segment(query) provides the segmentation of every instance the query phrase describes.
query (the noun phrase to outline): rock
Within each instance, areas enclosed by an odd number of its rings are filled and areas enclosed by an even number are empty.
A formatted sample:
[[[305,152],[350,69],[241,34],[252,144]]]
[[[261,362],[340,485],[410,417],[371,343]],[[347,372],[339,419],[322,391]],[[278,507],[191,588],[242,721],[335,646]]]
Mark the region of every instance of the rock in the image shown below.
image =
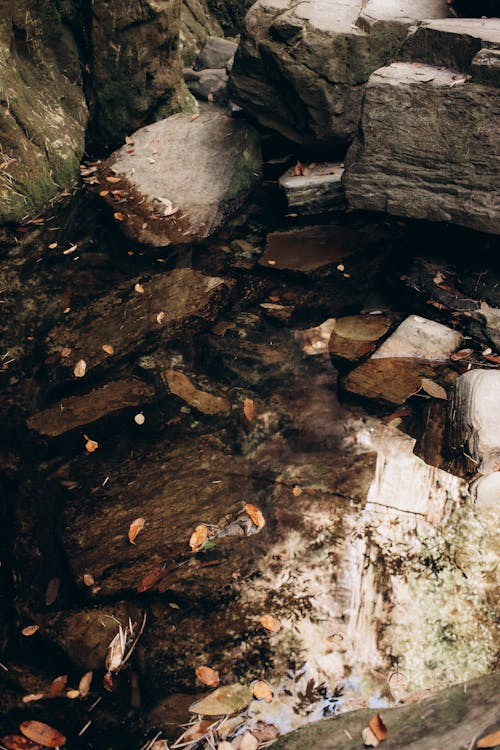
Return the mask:
[[[200,100],[213,101],[219,104],[226,104],[228,100],[227,89],[227,74],[225,69],[204,69],[199,71],[189,70],[185,72],[185,78],[188,88],[195,97]]]
[[[308,214],[324,213],[335,210],[343,210],[346,206],[344,190],[342,184],[343,167],[338,164],[325,164],[319,165],[308,174],[296,175],[293,168],[279,178],[279,184],[285,196],[288,212],[296,212],[301,215]]]
[[[480,303],[480,308],[474,316],[484,321],[486,329],[486,334],[491,343],[497,351],[500,351],[500,309],[491,307],[484,301]]]
[[[453,454],[460,456],[465,464],[481,474],[488,474],[499,471],[500,461],[500,437],[499,433],[500,417],[500,370],[476,369],[463,374],[457,379],[450,406],[448,427],[450,448]]]
[[[146,245],[165,246],[175,242],[182,244],[204,239],[217,230],[241,204],[260,180],[262,164],[258,134],[252,127],[240,120],[236,121],[217,111],[203,113],[194,119],[188,115],[179,114],[140,129],[133,136],[134,146],[125,145],[104,162],[101,173],[101,187],[107,184],[106,177],[120,180],[104,198],[121,219],[120,225],[127,236]]]
[[[444,750],[468,750],[472,742],[494,731],[497,727],[498,701],[497,695],[500,684],[500,676],[496,673],[462,684],[449,687],[434,695],[396,708],[383,708],[380,713],[389,731],[384,746],[390,749],[403,747],[407,750],[428,750],[435,747]],[[314,723],[278,739],[274,745],[276,750],[302,750],[306,747],[313,747],[319,750],[352,750],[361,746],[361,733],[376,711],[372,708],[345,713],[340,716]]]
[[[253,0],[206,0],[211,11],[222,27],[226,36],[239,34],[241,30],[245,14],[253,3]]]
[[[231,404],[228,398],[224,396],[218,396],[203,390],[197,388],[184,373],[172,370],[167,370],[165,377],[171,392],[202,413],[207,415],[228,414],[231,409]]]
[[[179,268],[164,274],[159,274],[141,285],[142,293],[135,291],[133,287],[120,287],[102,298],[91,308],[57,326],[48,334],[47,345],[49,353],[57,358],[56,371],[65,379],[75,377],[74,370],[78,362],[85,361],[85,378],[96,368],[109,368],[121,359],[133,353],[142,353],[157,340],[167,341],[179,335],[188,327],[196,329],[213,320],[228,301],[233,280],[207,276],[188,268]],[[114,353],[111,357],[102,349],[103,345],[113,346]],[[66,348],[71,350],[68,356],[61,358],[60,351]]]
[[[400,324],[396,330],[366,362],[357,367],[342,379],[342,387],[347,391],[364,397],[380,399],[396,405],[402,404],[412,395],[420,390],[423,378],[435,379],[444,369],[445,364],[451,353],[457,349],[461,341],[461,334],[439,323],[413,315]]]
[[[208,40],[218,40],[223,34],[222,28],[218,22],[213,16],[207,4],[206,0],[183,0],[181,11],[181,25],[180,36],[182,60],[184,66],[191,66]],[[217,66],[206,66],[209,67],[219,67]],[[220,41],[225,42],[222,38]]]
[[[279,132],[292,141],[325,148],[333,148],[350,142],[357,133],[364,86],[373,71],[392,60],[399,49],[411,24],[422,18],[440,18],[447,15],[447,4],[442,0],[428,0],[424,3],[369,2],[368,8],[359,0],[322,0],[312,3],[289,0],[258,0],[247,14],[230,79],[230,93],[234,101],[257,118],[263,125]]]
[[[331,318],[325,321],[321,324],[312,328],[295,331],[294,335],[295,339],[300,345],[303,352],[310,356],[316,356],[328,353],[328,347],[332,332],[336,325],[336,319]]]
[[[40,210],[62,189],[68,189],[77,178],[79,163],[83,154],[88,113],[82,86],[77,44],[68,29],[65,13],[59,14],[54,4],[44,4],[43,8],[32,0],[1,0],[0,7],[1,22],[0,31],[0,77],[2,82],[3,102],[0,118],[0,140],[2,147],[0,179],[0,223],[20,221],[24,217]]]
[[[498,511],[498,506],[500,495],[500,471],[495,472],[481,477],[469,488],[475,501],[476,507],[481,509],[492,510],[496,514]]]
[[[91,424],[107,416],[116,414],[127,408],[140,405],[152,399],[154,395],[154,388],[141,380],[117,380],[83,395],[67,397],[62,399],[56,404],[32,416],[28,421],[28,427],[39,434],[54,437],[62,435],[78,427]]]
[[[394,322],[394,316],[386,314],[379,315],[356,315],[337,319],[328,342],[328,348],[334,363],[355,362],[373,352],[381,338],[389,331]]]
[[[206,69],[210,69],[225,68],[227,64],[235,54],[237,47],[237,43],[232,40],[213,36],[207,38],[195,61],[194,69],[198,71]]]
[[[346,156],[344,182],[348,203],[352,208],[385,211],[391,214],[435,221],[451,222],[496,235],[500,232],[500,210],[496,193],[500,165],[498,119],[495,115],[499,105],[498,89],[490,83],[500,61],[491,50],[500,40],[500,20],[450,19],[422,24],[403,47],[400,57],[410,61],[394,63],[373,73],[366,89],[360,135]]]

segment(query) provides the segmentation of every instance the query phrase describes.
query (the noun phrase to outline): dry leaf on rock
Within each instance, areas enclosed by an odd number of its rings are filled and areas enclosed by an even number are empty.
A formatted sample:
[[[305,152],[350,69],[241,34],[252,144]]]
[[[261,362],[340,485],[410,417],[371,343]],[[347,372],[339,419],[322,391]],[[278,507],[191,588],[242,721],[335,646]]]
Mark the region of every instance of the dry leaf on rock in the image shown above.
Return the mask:
[[[260,680],[255,682],[253,686],[253,693],[254,697],[258,700],[263,700],[267,702],[271,702],[273,698],[273,692],[271,686],[265,681]]]
[[[208,529],[206,525],[200,523],[195,529],[191,535],[189,542],[189,544],[193,552],[199,551],[207,539],[208,537]]]
[[[262,529],[265,525],[265,519],[260,509],[255,505],[250,503],[246,503],[244,507],[245,511],[252,521],[257,528]]]
[[[142,426],[145,422],[146,421],[143,413],[141,412],[139,413],[137,413],[134,417],[134,421],[137,425]]]
[[[469,348],[466,348],[461,350],[457,351],[452,354],[451,353],[450,359],[454,361],[457,361],[468,358],[473,352],[473,349]]]
[[[376,747],[379,745],[379,741],[373,732],[369,727],[363,729],[361,734],[364,745],[368,747]]]
[[[380,715],[381,714],[377,714],[369,720],[369,727],[378,740],[380,741],[384,740],[387,736],[388,732],[387,728]]]
[[[200,720],[188,728],[181,736],[178,740],[179,743],[186,744],[195,742],[203,738],[210,730],[213,724],[213,722],[205,720]]]
[[[26,627],[21,630],[22,635],[26,636],[28,637],[33,635],[39,630],[39,626],[37,625],[31,625]]]
[[[141,517],[134,520],[130,525],[128,532],[128,539],[131,544],[135,544],[135,540],[137,536],[143,528],[145,524],[145,519]]]
[[[24,703],[28,703],[38,701],[44,698],[45,697],[44,693],[38,693],[34,694],[30,694],[23,696],[22,701]]]
[[[497,747],[500,743],[500,729],[498,731],[483,737],[477,741],[476,746],[478,748],[492,748]]]
[[[114,353],[114,347],[111,345],[107,344],[103,344],[102,346],[102,350],[107,354],[109,355],[113,355]]]
[[[68,357],[71,354],[72,350],[72,349],[68,347],[64,347],[60,352],[60,356],[64,358]]]
[[[94,585],[95,581],[94,577],[89,573],[85,573],[83,577],[83,582],[85,586],[89,587]]]
[[[136,591],[139,593],[144,593],[150,589],[162,578],[164,571],[163,567],[159,566],[150,571],[144,576],[136,587]]]
[[[76,699],[80,697],[80,691],[77,689],[69,689],[66,693],[66,698],[71,699]]]
[[[280,736],[280,732],[279,728],[272,724],[267,723],[262,721],[258,721],[255,726],[252,727],[252,733],[259,741],[261,743],[274,741],[276,739]]]
[[[294,486],[293,490],[292,491],[294,496],[297,497],[301,495],[302,493],[302,489],[298,486]]]
[[[83,437],[86,441],[85,446],[85,450],[86,448],[87,452],[91,453],[95,452],[98,448],[98,442],[92,439],[88,436],[85,433]]]
[[[108,673],[114,672],[119,669],[122,663],[125,651],[125,636],[122,628],[120,627],[119,631],[112,640],[109,645],[105,665]]]
[[[253,400],[249,398],[245,398],[243,404],[243,409],[244,415],[250,423],[254,418],[255,413]]]
[[[7,735],[0,739],[0,744],[9,750],[39,750],[39,745],[34,743],[26,737],[19,735],[10,734],[12,735]]]
[[[114,176],[107,176],[106,179],[108,182],[113,183],[117,183],[121,181],[121,178]]]
[[[134,287],[135,292],[139,293],[140,294],[144,294],[144,289],[142,285],[138,283],[136,283]]]
[[[86,362],[82,359],[76,363],[76,364],[73,371],[74,375],[79,378],[84,377],[84,376],[86,372]]]
[[[67,675],[61,675],[54,679],[51,684],[49,688],[48,695],[49,698],[54,698],[62,695],[65,690],[67,681]]]
[[[209,667],[205,666],[200,667],[196,668],[195,672],[198,679],[204,684],[210,687],[216,687],[220,684],[220,680],[218,672]]]
[[[123,213],[119,212],[115,212],[113,215],[115,220],[118,221],[122,221],[124,220],[124,216]]]
[[[421,387],[426,393],[434,398],[445,400],[447,400],[447,393],[445,389],[441,386],[433,381],[427,378],[421,378]]]
[[[84,674],[80,680],[78,689],[81,697],[85,697],[89,694],[90,690],[91,683],[93,678],[93,672],[89,671]]]
[[[22,734],[29,739],[46,747],[58,747],[63,745],[66,743],[66,739],[59,731],[44,723],[34,720],[23,722],[19,728]]]
[[[274,633],[278,633],[281,628],[281,624],[277,619],[270,615],[263,615],[259,621],[262,626],[266,629]]]
[[[486,360],[496,364],[500,364],[500,355],[494,354],[485,354],[483,355]]]
[[[242,737],[240,745],[238,750],[257,750],[259,743],[257,739],[251,732],[247,731]]]
[[[252,699],[252,688],[238,683],[231,685],[220,687],[202,699],[192,704],[189,708],[189,712],[210,716],[221,716],[226,714],[230,715],[238,713],[247,708]]]

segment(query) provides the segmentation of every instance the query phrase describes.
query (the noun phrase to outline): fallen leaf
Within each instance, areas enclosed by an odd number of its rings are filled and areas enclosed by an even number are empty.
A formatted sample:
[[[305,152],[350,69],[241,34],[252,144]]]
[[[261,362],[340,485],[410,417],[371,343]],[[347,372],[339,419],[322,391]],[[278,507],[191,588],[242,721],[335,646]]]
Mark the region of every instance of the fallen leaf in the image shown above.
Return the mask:
[[[103,680],[103,686],[105,690],[112,691],[114,687],[114,685],[112,675],[108,672],[104,675]]]
[[[260,509],[255,505],[247,502],[244,506],[245,511],[252,521],[254,525],[261,529],[265,526],[265,519]]]
[[[197,667],[195,671],[197,677],[203,684],[214,688],[218,686],[220,682],[220,680],[218,672],[209,667],[205,666]]]
[[[469,348],[465,348],[465,349],[460,350],[453,353],[450,357],[451,360],[456,361],[461,360],[467,358],[473,353],[473,349]]]
[[[164,372],[168,386],[171,392],[202,413],[210,415],[225,413],[230,411],[231,405],[226,396],[217,396],[211,393],[196,388],[195,386],[184,373],[170,369]]]
[[[441,386],[433,381],[427,378],[421,378],[421,387],[426,393],[434,398],[438,399],[447,400],[447,393],[445,389]]]
[[[204,544],[208,537],[208,529],[206,525],[200,523],[195,529],[191,535],[189,542],[189,544],[193,552],[197,552]]]
[[[260,743],[270,742],[276,740],[280,735],[280,729],[273,724],[269,724],[262,721],[258,721],[255,726],[252,727],[252,734],[258,739]]]
[[[200,116],[200,114],[198,113],[194,113],[191,117],[191,122],[197,120]]]
[[[89,573],[85,573],[83,576],[83,582],[85,586],[89,587],[94,585],[95,581],[94,577]]]
[[[85,450],[86,448],[87,452],[91,453],[95,452],[98,448],[98,442],[92,439],[88,436],[85,433],[83,437],[86,441],[85,446]]]
[[[145,524],[145,518],[139,517],[132,522],[129,528],[128,535],[129,542],[132,544],[135,544],[135,540],[140,531],[142,530]]]
[[[156,319],[156,320],[158,324],[162,324],[163,321],[165,317],[165,313],[162,311],[161,311],[157,314]]]
[[[302,493],[302,489],[298,486],[294,486],[293,490],[292,491],[294,496],[300,496]]]
[[[485,736],[478,740],[476,744],[476,748],[493,748],[500,745],[500,730]]]
[[[15,735],[11,734],[3,737],[0,741],[0,744],[4,746],[8,750],[40,750],[40,745],[34,743],[26,737],[19,735]]]
[[[263,700],[268,703],[272,701],[273,697],[273,692],[271,686],[265,681],[260,680],[253,684],[253,696],[258,700]]]
[[[162,567],[157,567],[151,571],[146,574],[141,580],[137,586],[135,590],[139,593],[143,593],[149,590],[162,578],[164,571]]]
[[[257,739],[251,732],[247,731],[242,737],[239,748],[239,750],[257,750],[259,743]]]
[[[50,243],[48,246],[49,249],[53,249],[57,248],[58,244],[57,242],[52,242],[54,243]]]
[[[250,703],[252,699],[252,691],[251,687],[237,683],[231,685],[220,687],[202,699],[192,704],[189,708],[190,712],[209,716],[230,715],[238,713],[247,707]]]
[[[134,145],[134,141],[133,138],[127,135],[126,137],[125,135],[125,143],[129,145]]]
[[[378,747],[379,741],[373,732],[369,727],[363,729],[361,734],[364,745],[370,747]]]
[[[114,347],[111,345],[107,344],[103,344],[102,346],[102,350],[107,354],[109,355],[113,355],[114,353]]]
[[[66,255],[71,254],[76,251],[78,247],[77,244],[74,244],[70,246],[70,247],[63,251],[63,255]]]
[[[113,183],[117,183],[121,181],[121,178],[114,176],[107,176],[106,179],[108,182]]]
[[[45,596],[45,603],[47,607],[52,605],[56,600],[59,592],[60,584],[60,579],[57,577],[53,577],[55,578],[50,579],[47,586]]]
[[[41,700],[45,697],[44,693],[37,693],[35,694],[30,694],[23,696],[22,701],[24,703],[28,703]]]
[[[120,222],[124,220],[124,216],[123,213],[119,212],[114,212],[113,216],[116,221],[120,221]]]
[[[86,362],[82,359],[76,363],[76,364],[73,371],[75,376],[79,378],[84,377],[84,376],[86,372]]]
[[[210,730],[213,724],[213,722],[205,720],[200,720],[188,728],[181,736],[178,740],[178,742],[182,742],[182,744],[186,744],[195,742],[203,738]]]
[[[145,422],[145,418],[143,413],[142,412],[135,415],[134,418],[135,423],[139,425],[140,426],[144,424]]]
[[[138,283],[136,283],[134,287],[135,292],[142,294],[144,293],[144,289],[142,285]]]
[[[249,398],[245,398],[243,405],[243,409],[244,415],[249,422],[253,420],[255,413],[254,408],[254,404],[253,400]]]
[[[23,635],[28,637],[33,635],[39,630],[39,626],[34,624],[26,627],[21,630],[22,635]]]
[[[81,697],[85,697],[89,694],[90,690],[91,683],[93,678],[93,672],[89,671],[84,674],[80,680],[78,688]]]
[[[383,740],[387,737],[388,732],[387,728],[380,715],[381,714],[377,714],[369,720],[369,727],[379,742]]]
[[[500,364],[500,355],[492,354],[483,354],[484,358],[489,361],[496,364]]]
[[[160,740],[156,740],[151,747],[151,750],[169,750],[169,746],[167,741],[162,739]],[[220,748],[220,744],[218,747]]]
[[[300,176],[303,175],[303,166],[301,162],[299,161],[297,161],[294,170],[294,172],[296,176]]]
[[[105,665],[109,674],[118,670],[122,663],[125,651],[125,637],[121,628],[109,645]]]
[[[76,689],[69,689],[66,693],[66,698],[71,699],[76,699],[80,697],[80,691]]]
[[[59,731],[44,723],[34,720],[22,722],[19,728],[22,734],[29,739],[46,747],[58,747],[66,743],[66,739]]]
[[[104,197],[109,194],[109,190],[101,190],[99,193],[100,196],[103,197]]]
[[[271,615],[263,615],[259,621],[262,626],[266,629],[274,633],[278,633],[281,629],[281,625],[279,621]]]
[[[64,358],[68,357],[71,354],[72,350],[71,348],[65,347],[60,352],[60,356]]]
[[[67,679],[68,679],[67,675],[62,675],[55,678],[52,682],[49,688],[48,695],[49,698],[54,698],[60,696],[64,691],[66,687]]]

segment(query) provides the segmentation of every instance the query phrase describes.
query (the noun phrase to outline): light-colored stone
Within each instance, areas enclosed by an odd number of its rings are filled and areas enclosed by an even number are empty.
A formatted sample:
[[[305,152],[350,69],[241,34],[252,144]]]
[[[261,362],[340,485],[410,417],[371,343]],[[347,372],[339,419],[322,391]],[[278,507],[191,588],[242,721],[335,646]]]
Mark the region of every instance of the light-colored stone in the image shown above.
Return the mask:
[[[342,183],[343,167],[339,164],[320,164],[309,174],[296,175],[293,168],[279,178],[279,184],[286,198],[288,211],[303,214],[325,213],[331,211],[344,209],[346,204],[344,189]]]
[[[383,314],[379,315],[357,315],[337,319],[328,344],[330,353],[334,361],[354,362],[374,351],[377,343],[389,330],[393,322],[393,316]]]
[[[121,181],[104,197],[121,219],[120,225],[127,236],[142,243],[155,246],[164,246],[174,243],[188,243],[206,238],[222,225],[231,214],[237,209],[260,180],[262,165],[259,136],[251,126],[241,121],[233,120],[221,112],[215,110],[196,116],[178,114],[138,130],[133,136],[133,148],[126,144],[104,163],[100,174],[101,184],[106,184],[106,176]]]
[[[371,359],[392,358],[404,358],[421,359],[429,361],[440,362],[447,360],[451,353],[457,349],[462,339],[461,334],[440,323],[415,315],[411,315],[402,322],[394,332],[378,349]]]

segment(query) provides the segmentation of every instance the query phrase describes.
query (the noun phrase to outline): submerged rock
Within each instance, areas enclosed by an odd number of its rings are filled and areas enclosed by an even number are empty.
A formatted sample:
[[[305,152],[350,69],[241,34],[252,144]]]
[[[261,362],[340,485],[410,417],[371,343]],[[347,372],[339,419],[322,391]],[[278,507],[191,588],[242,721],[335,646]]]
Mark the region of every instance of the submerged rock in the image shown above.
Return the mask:
[[[359,315],[340,318],[336,321],[329,340],[328,346],[330,354],[334,363],[345,362],[355,362],[374,351],[378,342],[390,329],[394,322],[395,316],[386,314],[378,315]]]
[[[113,207],[116,217],[127,236],[146,245],[164,246],[174,243],[184,244],[203,239],[215,232],[242,203],[261,178],[262,161],[258,134],[251,126],[240,120],[236,121],[217,111],[194,116],[179,114],[140,129],[133,136],[133,144],[127,144],[112,155],[102,166],[101,185],[113,183],[105,198],[106,202]]]
[[[301,215],[308,214],[324,213],[335,210],[342,210],[346,206],[344,190],[342,184],[343,167],[339,164],[331,164],[326,163],[317,165],[313,170],[306,169],[307,173],[297,175],[293,168],[279,178],[279,184],[286,198],[288,211],[297,212]]]

